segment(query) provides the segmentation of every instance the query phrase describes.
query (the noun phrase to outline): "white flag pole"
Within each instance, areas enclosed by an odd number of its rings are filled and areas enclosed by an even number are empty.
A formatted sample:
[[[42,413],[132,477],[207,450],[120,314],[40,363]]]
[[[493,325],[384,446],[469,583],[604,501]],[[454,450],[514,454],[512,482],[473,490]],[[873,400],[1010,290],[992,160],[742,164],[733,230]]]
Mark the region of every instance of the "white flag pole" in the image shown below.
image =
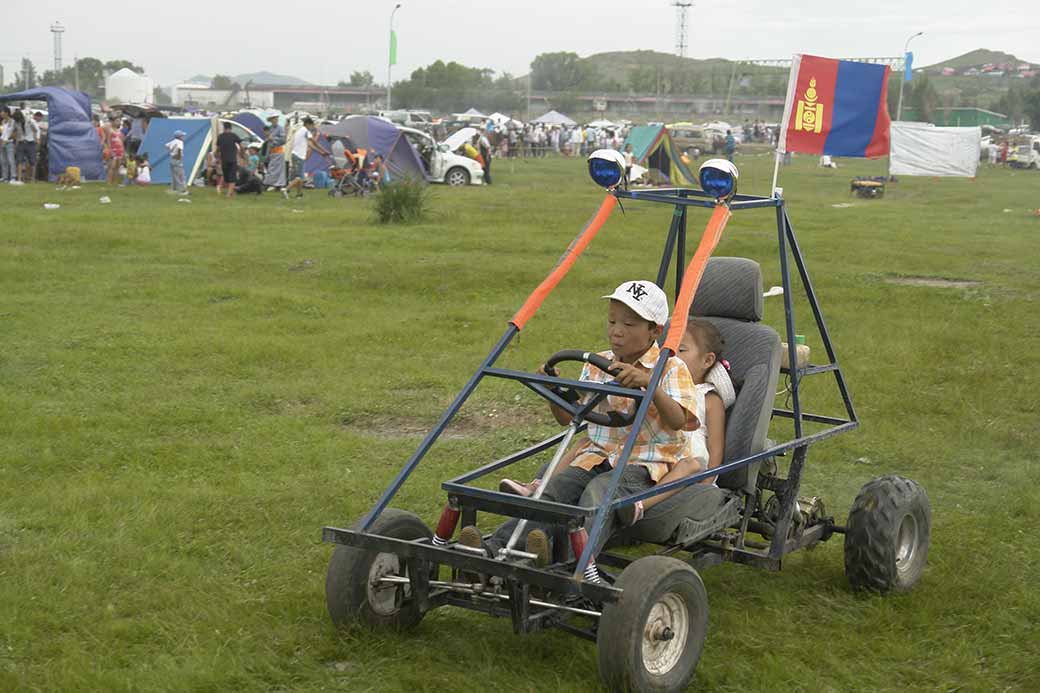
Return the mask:
[[[794,54],[791,65],[783,115],[780,125],[780,131],[775,154],[775,160],[770,197],[777,197],[777,184],[781,159],[786,151],[786,142],[788,123],[793,106],[800,63],[801,54]]]

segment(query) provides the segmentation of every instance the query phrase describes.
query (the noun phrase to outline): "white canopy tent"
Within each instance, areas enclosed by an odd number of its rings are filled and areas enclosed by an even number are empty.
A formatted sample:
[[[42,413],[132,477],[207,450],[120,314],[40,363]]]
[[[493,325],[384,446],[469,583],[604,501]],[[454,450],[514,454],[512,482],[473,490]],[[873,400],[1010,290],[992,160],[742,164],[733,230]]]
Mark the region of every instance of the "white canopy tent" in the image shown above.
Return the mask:
[[[937,127],[929,123],[903,122],[892,122],[891,131],[890,174],[911,176],[976,177],[981,141],[981,127]]]
[[[538,124],[575,126],[576,122],[570,118],[554,110],[552,110],[531,122]]]

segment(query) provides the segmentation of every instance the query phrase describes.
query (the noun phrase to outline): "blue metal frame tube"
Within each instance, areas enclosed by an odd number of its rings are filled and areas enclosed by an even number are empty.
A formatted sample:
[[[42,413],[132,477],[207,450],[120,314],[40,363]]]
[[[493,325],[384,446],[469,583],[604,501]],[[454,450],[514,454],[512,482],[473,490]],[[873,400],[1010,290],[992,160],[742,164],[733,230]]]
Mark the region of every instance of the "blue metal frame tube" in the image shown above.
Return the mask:
[[[794,432],[796,438],[800,438],[802,434],[802,420],[799,390],[800,376],[797,366],[797,346],[795,342],[794,314],[790,275],[787,253],[786,214],[783,204],[776,208],[777,231],[778,235],[780,267],[784,294],[786,337],[789,359],[791,366],[789,374],[791,385]]]
[[[788,215],[785,208],[783,216],[786,236],[791,246],[792,254],[808,299],[830,363],[833,367],[837,384],[849,417],[853,422],[858,420],[844,376],[838,364],[828,330],[803,258]]]
[[[359,527],[363,531],[368,531],[373,523],[387,506],[409,476],[479,383],[485,372],[497,359],[520,329],[510,323],[503,335],[480,366],[442,416],[434,428],[426,435],[416,452],[412,455],[376,504],[362,520]]]
[[[578,561],[574,575],[575,579],[580,580],[591,558],[593,550],[604,528],[607,512],[613,512],[611,506],[615,498],[622,474],[630,456],[639,432],[644,422],[653,399],[652,393],[656,392],[668,360],[673,355],[670,349],[666,348],[660,350],[659,358],[651,374],[646,391],[646,395],[642,399],[631,427],[631,431],[611,473],[610,483],[606,495],[606,502],[597,510],[588,534],[586,545]]]

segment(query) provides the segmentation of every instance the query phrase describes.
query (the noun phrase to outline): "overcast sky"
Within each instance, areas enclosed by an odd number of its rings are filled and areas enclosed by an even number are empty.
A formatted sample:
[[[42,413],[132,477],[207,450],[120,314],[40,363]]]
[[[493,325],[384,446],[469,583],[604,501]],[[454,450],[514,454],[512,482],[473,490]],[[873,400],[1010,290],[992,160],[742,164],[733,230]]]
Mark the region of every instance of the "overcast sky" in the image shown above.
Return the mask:
[[[380,83],[386,80],[388,21],[395,2],[388,0],[315,0],[308,2],[181,0],[166,2],[135,0],[106,5],[82,0],[13,0],[4,4],[0,35],[0,61],[10,82],[22,56],[30,57],[40,71],[53,67],[51,23],[64,23],[63,57],[67,66],[75,56],[132,60],[164,87],[197,74],[236,74],[263,70],[300,77],[311,82],[333,84],[356,70],[370,70]],[[898,56],[908,35],[920,30],[926,33],[912,42],[916,66],[937,62],[976,48],[998,49],[1040,64],[1040,15],[1036,0],[990,0],[982,5],[945,0],[876,0],[872,2],[795,2],[719,0],[695,3],[689,14],[689,57],[786,58],[796,51],[834,57]],[[675,47],[675,12],[669,0],[480,0],[403,0],[395,22],[400,41],[394,79],[403,79],[414,69],[440,59],[524,75],[537,53],[567,50],[583,56],[604,51],[644,49],[672,52]]]

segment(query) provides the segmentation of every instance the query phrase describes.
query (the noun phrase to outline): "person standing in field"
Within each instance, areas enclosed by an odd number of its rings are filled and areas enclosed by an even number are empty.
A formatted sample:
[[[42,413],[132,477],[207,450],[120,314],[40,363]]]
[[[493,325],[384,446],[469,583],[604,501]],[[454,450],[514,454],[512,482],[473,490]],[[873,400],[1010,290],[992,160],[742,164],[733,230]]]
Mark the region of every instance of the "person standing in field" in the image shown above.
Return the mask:
[[[180,130],[174,131],[174,138],[164,145],[169,153],[171,184],[171,192],[181,195],[187,195],[183,159],[185,131]]]
[[[295,197],[303,197],[302,191],[305,180],[305,162],[311,151],[316,152],[325,157],[332,156],[319,143],[320,134],[313,120],[309,117],[304,117],[303,126],[293,136],[293,142],[291,151],[292,161],[292,179],[287,188],[282,193],[287,199],[289,190],[295,190]]]
[[[279,124],[279,116],[273,115],[268,118],[269,128],[267,135],[267,146],[266,174],[264,180],[264,185],[268,186],[268,191],[278,188],[284,188],[286,184],[285,159],[285,151],[286,135],[285,128]]]
[[[227,198],[234,197],[238,180],[238,160],[241,149],[241,138],[232,131],[232,124],[226,121],[223,125],[223,132],[216,138],[216,145],[220,158],[223,184],[227,187]],[[218,184],[217,189],[218,197],[222,187]]]
[[[725,151],[728,160],[732,162],[733,160],[736,147],[736,142],[731,130],[727,130],[725,141]]]
[[[106,146],[109,153],[109,157],[107,163],[107,183],[110,185],[116,185],[119,181],[119,169],[123,162],[125,151],[122,133],[120,129],[120,123],[118,117],[113,117],[110,121],[106,129]]]

